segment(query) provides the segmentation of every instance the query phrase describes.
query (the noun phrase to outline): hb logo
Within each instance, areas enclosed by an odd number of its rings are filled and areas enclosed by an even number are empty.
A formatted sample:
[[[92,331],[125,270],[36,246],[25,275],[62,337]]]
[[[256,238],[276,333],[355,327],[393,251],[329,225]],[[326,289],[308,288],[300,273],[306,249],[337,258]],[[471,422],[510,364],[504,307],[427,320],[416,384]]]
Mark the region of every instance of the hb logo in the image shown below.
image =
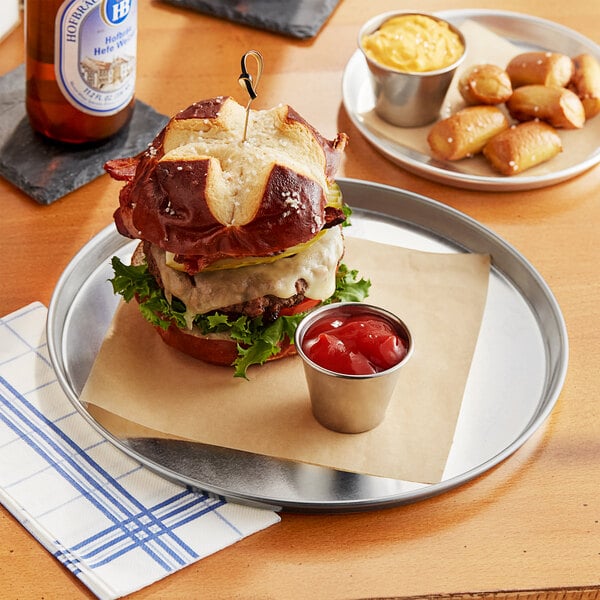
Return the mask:
[[[129,14],[131,9],[132,0],[104,0],[102,6],[102,11],[104,19],[108,24],[117,25],[123,22]]]

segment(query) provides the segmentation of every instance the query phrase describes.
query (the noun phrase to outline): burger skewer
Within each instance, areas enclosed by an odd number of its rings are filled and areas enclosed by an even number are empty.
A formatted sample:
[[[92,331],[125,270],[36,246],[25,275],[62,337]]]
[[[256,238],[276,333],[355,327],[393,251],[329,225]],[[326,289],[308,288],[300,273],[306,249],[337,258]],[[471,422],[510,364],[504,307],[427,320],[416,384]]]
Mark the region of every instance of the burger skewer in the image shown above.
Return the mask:
[[[250,50],[242,56],[241,63],[241,73],[238,79],[238,81],[242,87],[246,90],[249,96],[249,100],[246,106],[246,114],[243,132],[242,142],[245,142],[247,138],[247,131],[250,112],[250,107],[252,102],[257,96],[257,90],[263,68],[263,58],[260,52],[254,50]],[[247,69],[247,61],[249,57],[253,57],[256,61],[257,65],[257,69],[256,78],[254,79]]]

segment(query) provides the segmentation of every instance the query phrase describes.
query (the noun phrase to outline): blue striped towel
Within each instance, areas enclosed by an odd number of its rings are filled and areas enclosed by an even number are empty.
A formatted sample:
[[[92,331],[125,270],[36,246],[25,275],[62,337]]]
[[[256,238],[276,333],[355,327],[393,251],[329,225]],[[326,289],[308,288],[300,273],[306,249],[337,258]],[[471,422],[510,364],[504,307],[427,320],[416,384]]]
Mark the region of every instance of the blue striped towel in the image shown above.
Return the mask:
[[[148,585],[253,533],[279,522],[279,515],[273,511],[244,506],[190,490],[161,478],[126,455],[107,441],[79,415],[60,388],[48,357],[45,333],[47,310],[41,303],[34,303],[0,319],[0,501],[33,536],[100,599],[118,598]]]

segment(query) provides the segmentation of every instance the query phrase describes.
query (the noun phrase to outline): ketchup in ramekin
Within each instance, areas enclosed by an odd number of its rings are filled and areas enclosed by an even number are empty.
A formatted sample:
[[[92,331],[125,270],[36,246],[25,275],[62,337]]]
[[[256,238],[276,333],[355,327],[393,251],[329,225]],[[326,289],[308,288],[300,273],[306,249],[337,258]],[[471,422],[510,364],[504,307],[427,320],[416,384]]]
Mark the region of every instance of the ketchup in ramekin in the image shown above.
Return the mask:
[[[342,307],[337,310],[332,310],[312,324],[306,331],[303,338],[302,348],[305,354],[310,360],[328,370],[338,373],[353,375],[368,375],[386,370],[401,362],[408,353],[408,340],[402,337],[388,320],[375,313],[354,314]]]
[[[366,303],[343,302],[324,306],[314,310],[303,319],[296,330],[295,343],[298,353],[302,359],[313,415],[320,424],[331,430],[342,433],[361,433],[374,428],[382,422],[396,385],[401,367],[408,361],[413,349],[412,335],[403,321],[387,310]]]

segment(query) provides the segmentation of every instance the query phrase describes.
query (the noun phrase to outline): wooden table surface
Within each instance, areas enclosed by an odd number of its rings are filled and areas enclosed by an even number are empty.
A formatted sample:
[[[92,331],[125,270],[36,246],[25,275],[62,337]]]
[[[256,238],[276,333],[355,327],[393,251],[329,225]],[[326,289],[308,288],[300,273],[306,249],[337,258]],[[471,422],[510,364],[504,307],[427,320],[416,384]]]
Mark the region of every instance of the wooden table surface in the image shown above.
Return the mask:
[[[475,218],[505,239],[530,260],[552,289],[562,309],[569,333],[570,359],[565,385],[555,408],[545,425],[514,455],[484,475],[451,492],[415,504],[357,515],[284,515],[281,522],[132,595],[137,598],[310,598],[501,597],[600,598],[600,279],[599,274],[600,166],[567,182],[534,191],[506,193],[466,191],[427,181],[392,164],[369,145],[352,125],[341,103],[341,77],[345,64],[355,50],[358,26],[373,14],[400,7],[396,1],[344,0],[315,40],[298,41],[173,8],[159,2],[140,1],[138,97],[168,115],[201,98],[230,93],[242,101],[237,80],[240,56],[251,47],[262,51],[266,62],[258,99],[263,108],[282,102],[291,104],[328,137],[345,130],[351,140],[340,175],[393,185],[434,198]],[[6,181],[0,179],[2,214],[0,221],[0,316],[38,299],[47,305],[58,277],[77,250],[111,221],[120,185],[103,176],[50,206],[39,206]],[[2,508],[0,512],[0,597],[12,599],[89,598],[93,597]],[[504,0],[503,9],[524,12],[560,23],[600,43],[600,14],[589,0]],[[24,61],[21,27],[0,43],[0,75]],[[426,11],[473,7],[469,1],[422,0],[417,8]],[[477,8],[497,8],[497,2],[480,0]]]

